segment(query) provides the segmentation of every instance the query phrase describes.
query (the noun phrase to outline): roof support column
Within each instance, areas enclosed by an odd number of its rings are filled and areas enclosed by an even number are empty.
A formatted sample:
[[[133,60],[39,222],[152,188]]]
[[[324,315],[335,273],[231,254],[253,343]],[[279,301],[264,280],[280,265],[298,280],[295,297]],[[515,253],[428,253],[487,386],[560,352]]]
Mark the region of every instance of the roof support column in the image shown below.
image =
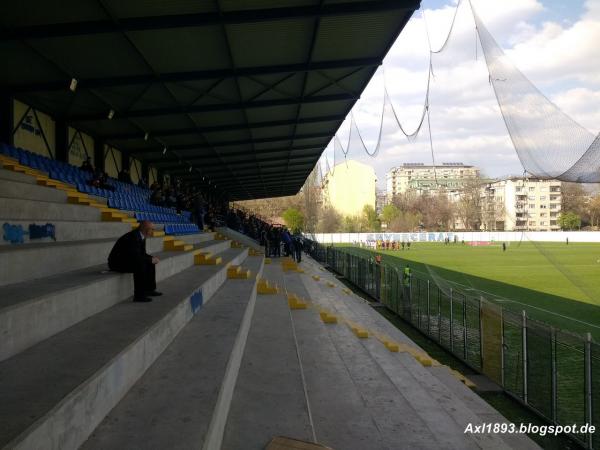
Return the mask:
[[[14,113],[13,98],[9,95],[0,93],[0,143],[5,143],[12,146],[14,143],[13,135],[14,119]]]
[[[140,176],[145,179],[148,184],[149,182],[149,167],[148,163],[142,160],[141,168],[141,172]]]
[[[69,145],[68,138],[68,127],[65,121],[61,119],[55,120],[55,159],[64,162],[68,162]]]
[[[130,156],[128,152],[121,150],[121,170],[129,170],[130,168]]]
[[[105,159],[104,152],[105,144],[103,140],[99,138],[94,138],[94,167],[99,169],[103,171],[105,170]]]

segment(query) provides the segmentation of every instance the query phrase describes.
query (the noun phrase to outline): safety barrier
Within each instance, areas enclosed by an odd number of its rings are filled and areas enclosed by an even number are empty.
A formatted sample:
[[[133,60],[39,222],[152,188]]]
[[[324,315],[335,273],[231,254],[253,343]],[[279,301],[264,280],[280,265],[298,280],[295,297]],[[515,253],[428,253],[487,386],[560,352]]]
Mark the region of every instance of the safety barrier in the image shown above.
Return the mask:
[[[332,246],[326,247],[316,242],[307,240],[305,247],[314,259],[327,265],[363,291],[380,302],[475,370],[486,375],[500,385],[509,394],[552,423],[566,426],[591,424],[600,429],[600,344],[593,341],[589,332],[585,337],[557,329],[545,323],[528,318],[525,311],[519,314],[455,288],[438,286],[433,280],[412,276],[407,284],[398,268],[363,256],[356,255]],[[594,433],[570,435],[583,447],[600,449],[600,431]]]

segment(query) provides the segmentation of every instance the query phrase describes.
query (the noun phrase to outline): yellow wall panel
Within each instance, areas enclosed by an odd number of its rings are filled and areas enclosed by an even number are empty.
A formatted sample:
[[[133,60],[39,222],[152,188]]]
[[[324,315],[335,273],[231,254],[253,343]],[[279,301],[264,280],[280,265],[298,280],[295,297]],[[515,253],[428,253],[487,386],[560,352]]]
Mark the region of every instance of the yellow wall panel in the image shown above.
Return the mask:
[[[14,102],[14,126],[16,127],[23,116],[26,112],[28,113],[14,135],[14,146],[22,148],[47,157],[52,157],[55,153],[55,123],[50,116],[40,112],[36,112],[40,123],[37,122],[33,109],[29,110],[27,105],[16,100]],[[51,151],[50,154],[42,136],[42,130],[45,136]]]

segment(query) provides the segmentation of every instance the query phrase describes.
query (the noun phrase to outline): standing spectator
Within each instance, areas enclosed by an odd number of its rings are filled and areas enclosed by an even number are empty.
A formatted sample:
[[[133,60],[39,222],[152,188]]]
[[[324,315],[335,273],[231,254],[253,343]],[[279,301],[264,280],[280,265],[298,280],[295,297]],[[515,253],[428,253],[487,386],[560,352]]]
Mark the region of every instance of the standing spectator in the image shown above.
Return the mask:
[[[410,302],[410,290],[411,284],[412,272],[409,265],[407,264],[404,269],[403,274],[403,295],[405,299],[405,301]]]
[[[81,166],[81,170],[86,171],[92,173],[96,172],[95,171],[91,161],[91,157],[87,157]]]
[[[298,264],[299,262],[300,264],[302,256],[303,244],[302,236],[298,235],[296,235],[293,240],[294,250],[295,256],[294,258]]]
[[[204,220],[205,202],[200,193],[198,193],[195,198],[193,202],[193,210],[195,221],[201,231],[204,227]]]

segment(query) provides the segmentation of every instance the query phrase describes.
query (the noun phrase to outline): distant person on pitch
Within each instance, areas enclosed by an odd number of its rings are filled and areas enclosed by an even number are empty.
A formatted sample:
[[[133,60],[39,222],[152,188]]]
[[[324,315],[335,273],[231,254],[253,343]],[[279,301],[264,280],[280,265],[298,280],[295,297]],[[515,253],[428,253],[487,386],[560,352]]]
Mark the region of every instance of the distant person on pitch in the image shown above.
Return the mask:
[[[110,270],[123,273],[133,273],[134,283],[134,302],[150,302],[153,300],[149,297],[163,295],[156,290],[155,271],[155,265],[159,263],[159,258],[146,254],[146,238],[152,235],[153,225],[150,221],[142,221],[139,227],[125,234],[118,239],[111,251],[108,259],[108,263]]]

